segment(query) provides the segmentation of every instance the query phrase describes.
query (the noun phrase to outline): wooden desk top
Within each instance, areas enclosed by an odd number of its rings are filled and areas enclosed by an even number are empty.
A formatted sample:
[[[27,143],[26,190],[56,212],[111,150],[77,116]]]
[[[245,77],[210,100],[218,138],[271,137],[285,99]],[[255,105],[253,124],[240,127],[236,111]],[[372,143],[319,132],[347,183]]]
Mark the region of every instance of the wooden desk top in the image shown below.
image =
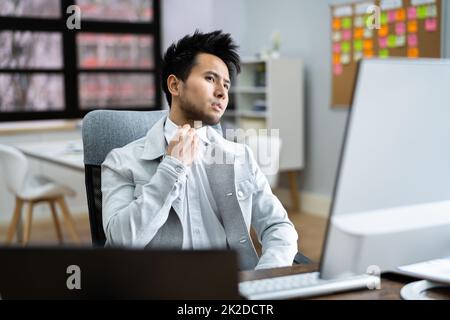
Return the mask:
[[[44,120],[28,121],[10,122],[6,122],[0,123],[0,135],[8,135],[37,133],[41,132],[60,131],[68,131],[75,130],[80,123],[81,119],[69,119],[65,120],[63,119],[61,120]]]
[[[357,290],[310,298],[314,300],[401,300],[400,291],[403,286],[410,282],[417,281],[417,279],[395,274],[384,274],[381,279],[381,290]],[[263,270],[247,271],[240,272],[240,280],[242,281],[262,279],[264,278],[310,272],[318,270],[318,265],[314,264],[315,265],[297,265],[290,267]]]

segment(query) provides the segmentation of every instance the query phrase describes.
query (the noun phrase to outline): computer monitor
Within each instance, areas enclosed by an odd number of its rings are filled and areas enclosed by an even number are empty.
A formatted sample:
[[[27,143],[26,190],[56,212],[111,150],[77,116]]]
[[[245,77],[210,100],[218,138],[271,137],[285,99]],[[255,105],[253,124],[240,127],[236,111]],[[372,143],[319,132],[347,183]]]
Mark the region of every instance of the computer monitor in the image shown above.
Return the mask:
[[[353,100],[347,123],[346,132],[335,184],[329,221],[320,268],[322,279],[335,278],[364,273],[371,269],[377,269],[381,272],[393,270],[400,265],[450,255],[450,60],[426,59],[411,60],[407,59],[378,59],[361,61],[353,96]]]

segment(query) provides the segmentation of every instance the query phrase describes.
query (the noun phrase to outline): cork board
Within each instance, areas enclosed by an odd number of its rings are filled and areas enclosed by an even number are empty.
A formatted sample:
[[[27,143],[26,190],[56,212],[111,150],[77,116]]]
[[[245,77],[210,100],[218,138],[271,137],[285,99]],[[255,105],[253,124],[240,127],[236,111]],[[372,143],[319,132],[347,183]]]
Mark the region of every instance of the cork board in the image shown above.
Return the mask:
[[[408,57],[412,59],[424,57],[431,58],[441,58],[441,48],[442,0],[373,0],[356,2],[331,7],[332,65],[332,86],[331,107],[348,107],[351,101],[358,61],[362,59],[400,57]],[[378,6],[368,12],[370,6]],[[375,10],[379,10],[379,15],[375,15]]]

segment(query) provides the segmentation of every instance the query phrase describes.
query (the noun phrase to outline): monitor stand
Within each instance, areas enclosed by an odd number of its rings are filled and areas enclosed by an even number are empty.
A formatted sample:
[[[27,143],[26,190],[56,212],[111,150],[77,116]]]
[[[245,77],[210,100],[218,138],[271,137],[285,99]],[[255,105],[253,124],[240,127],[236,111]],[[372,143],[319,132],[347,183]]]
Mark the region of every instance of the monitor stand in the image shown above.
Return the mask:
[[[450,286],[445,284],[433,282],[425,280],[418,281],[412,282],[406,285],[402,288],[400,293],[403,300],[446,300],[450,299]],[[435,294],[433,295],[437,297],[432,297],[428,295],[427,296],[427,292],[436,289],[442,289],[446,292]]]

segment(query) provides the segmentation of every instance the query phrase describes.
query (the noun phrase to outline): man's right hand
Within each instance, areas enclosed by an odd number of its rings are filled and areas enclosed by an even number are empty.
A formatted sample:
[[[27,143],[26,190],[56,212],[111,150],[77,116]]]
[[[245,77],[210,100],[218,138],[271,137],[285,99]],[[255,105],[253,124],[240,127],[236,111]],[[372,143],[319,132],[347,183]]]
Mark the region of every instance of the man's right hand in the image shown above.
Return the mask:
[[[182,128],[180,128],[174,138],[169,143],[167,150],[167,154],[181,161],[185,166],[190,166],[194,160],[197,154],[198,146],[198,137],[196,131],[189,124],[185,124]]]

